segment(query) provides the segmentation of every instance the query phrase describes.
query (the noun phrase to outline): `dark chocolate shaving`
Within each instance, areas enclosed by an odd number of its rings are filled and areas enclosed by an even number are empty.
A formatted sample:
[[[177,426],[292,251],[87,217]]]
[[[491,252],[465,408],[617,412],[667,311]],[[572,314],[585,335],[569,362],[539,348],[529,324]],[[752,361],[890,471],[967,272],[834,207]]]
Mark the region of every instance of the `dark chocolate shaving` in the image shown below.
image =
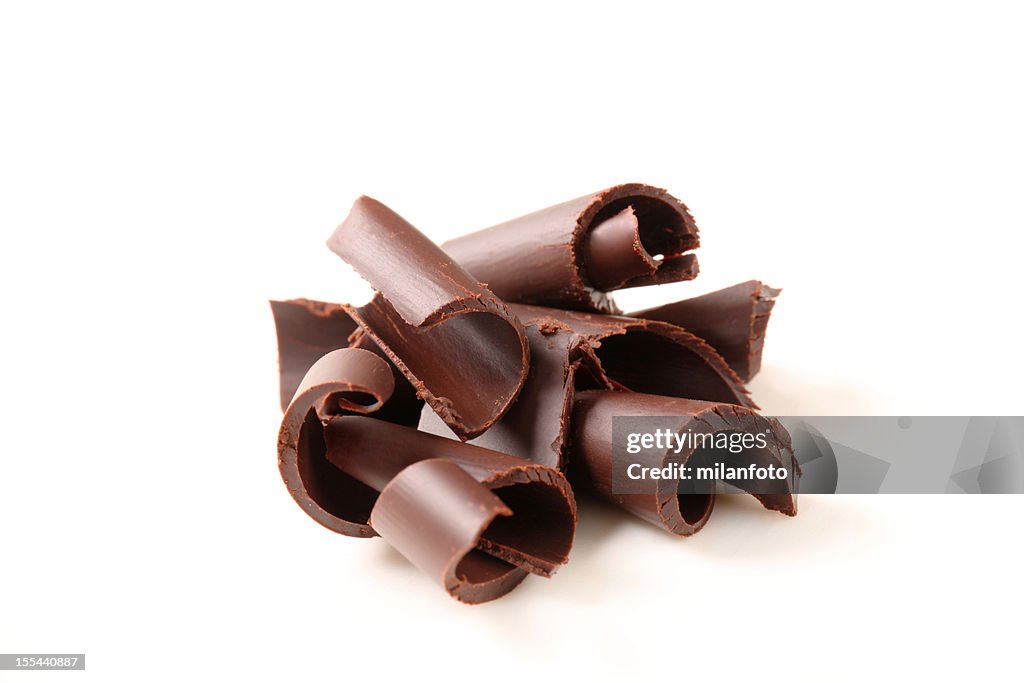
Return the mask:
[[[339,469],[380,493],[370,517],[373,528],[418,566],[436,577],[454,597],[466,602],[481,602],[499,597],[516,585],[528,572],[549,577],[568,559],[576,523],[575,501],[569,484],[558,471],[519,458],[365,417],[349,416],[332,419],[326,427],[326,458]]]
[[[663,321],[682,327],[704,339],[720,353],[743,381],[748,381],[756,375],[760,369],[766,327],[780,289],[771,288],[755,279],[701,296],[633,313],[632,317]]]
[[[348,348],[332,351],[313,364],[301,382],[283,417],[278,439],[278,462],[281,475],[291,495],[306,513],[325,527],[342,534],[359,537],[373,536],[374,532],[367,523],[377,492],[333,465],[326,458],[326,443],[324,437],[324,421],[338,414],[367,414],[377,410],[391,398],[394,387],[392,371],[386,361],[368,350]]]
[[[613,490],[612,423],[613,417],[638,416],[662,419],[659,427],[678,433],[689,430],[695,433],[714,433],[749,429],[752,424],[759,431],[770,431],[773,436],[765,449],[748,449],[739,456],[746,459],[743,464],[753,462],[760,466],[786,467],[790,477],[748,491],[766,508],[791,516],[796,515],[796,493],[800,470],[793,454],[789,434],[777,420],[760,416],[748,409],[735,405],[644,394],[606,391],[586,391],[577,393],[573,415],[572,477],[576,483],[584,483],[604,498],[640,517],[675,534],[686,536],[694,534],[706,524],[714,505],[714,492],[680,493],[677,480],[665,479],[652,481],[650,493],[618,493]],[[685,463],[702,455],[691,448],[678,453],[644,451],[634,457],[642,466],[662,468],[672,461]]]
[[[328,240],[328,246],[349,263],[379,292],[367,306],[344,308],[372,339],[453,431],[462,439],[478,436],[501,417],[516,398],[525,381],[529,366],[529,346],[522,326],[506,306],[410,224],[381,203],[364,196],[356,201],[348,217]]]
[[[378,355],[391,367],[395,385],[391,398],[374,414],[376,418],[399,424],[416,425],[424,402],[416,396],[416,391],[394,364],[390,362],[371,337],[347,315],[344,305],[306,299],[271,302],[278,338],[282,410],[286,409],[306,372],[319,358],[333,350],[347,347],[364,349]]]
[[[517,586],[528,573],[477,549],[484,533],[499,516],[509,516],[514,514],[499,498],[450,461],[433,459],[418,462],[404,469],[383,488],[371,516],[371,522],[376,530],[418,568],[444,587],[452,596],[465,602],[478,603],[499,597]]]
[[[443,249],[468,271],[486,283],[495,294],[510,302],[586,310],[617,311],[605,292],[617,289],[693,279],[698,273],[696,256],[689,252],[699,246],[698,229],[686,206],[662,189],[640,184],[624,184],[561,204],[443,243]]]
[[[280,398],[282,411],[286,409],[302,379],[313,364],[328,352],[346,347],[348,336],[356,330],[357,326],[340,305],[304,299],[270,302],[277,333],[280,375]]]
[[[372,416],[377,419],[401,425],[414,426],[418,423],[420,413],[424,406],[424,401],[418,397],[416,389],[396,366],[379,347],[365,330],[360,327],[350,336],[349,347],[367,350],[372,352],[382,358],[391,369],[394,381],[395,387],[391,397],[378,411],[374,412]]]
[[[526,331],[531,347],[531,366],[528,378],[516,402],[501,419],[483,434],[473,439],[469,443],[524,458],[560,470],[564,465],[565,437],[572,407],[572,396],[576,369],[579,363],[579,354],[576,348],[578,337],[565,327],[551,327],[542,322],[526,324]],[[418,427],[424,431],[451,438],[457,438],[429,407],[424,407]]]

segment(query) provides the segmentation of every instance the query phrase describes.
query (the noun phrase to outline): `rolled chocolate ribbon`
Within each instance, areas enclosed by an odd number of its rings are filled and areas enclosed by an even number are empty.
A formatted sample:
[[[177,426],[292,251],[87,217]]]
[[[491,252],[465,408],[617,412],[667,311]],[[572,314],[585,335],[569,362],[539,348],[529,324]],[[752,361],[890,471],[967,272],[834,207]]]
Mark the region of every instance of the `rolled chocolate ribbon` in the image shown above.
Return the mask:
[[[689,252],[699,246],[698,228],[685,205],[664,190],[641,184],[624,184],[573,200],[443,243],[442,248],[464,268],[485,283],[497,295],[510,302],[585,310],[617,311],[606,293],[617,289],[694,279],[698,271],[696,256]]]
[[[704,295],[628,314],[633,317],[667,322],[684,328],[702,338],[716,349],[744,382],[754,377],[760,369],[766,328],[777,297],[781,290],[769,287],[755,279]]]
[[[384,487],[371,515],[371,522],[377,532],[423,572],[439,583],[454,597],[468,603],[484,602],[504,595],[521,582],[528,573],[476,549],[483,535],[498,516],[509,516],[514,514],[499,498],[450,461],[435,459],[415,463],[402,471]],[[430,496],[423,495],[424,491],[432,491]]]
[[[395,365],[391,363],[369,335],[345,311],[346,305],[306,299],[284,301],[270,301],[277,331],[280,373],[280,387],[283,403],[282,410],[286,409],[303,377],[317,360],[331,351],[343,348],[360,348],[380,356],[392,369],[394,388],[391,397],[374,416],[397,424],[416,425],[424,402],[416,396],[416,390]]]
[[[506,594],[529,573],[549,577],[568,559],[576,524],[576,504],[569,484],[558,471],[519,458],[366,417],[344,416],[330,420],[326,429],[326,458],[336,467],[379,493],[369,518],[374,530],[441,584],[455,598],[469,603],[483,602]]]
[[[344,307],[348,314],[359,324],[459,438],[471,438],[482,433],[503,415],[521,391],[529,369],[529,346],[522,326],[509,308],[414,227],[384,205],[367,197],[361,197],[328,241],[328,246],[357,270],[378,292],[369,304],[360,308]]]
[[[587,485],[604,498],[632,513],[674,534],[688,536],[702,529],[713,511],[715,492],[680,493],[678,480],[659,479],[652,481],[643,493],[616,491],[613,486],[613,417],[644,417],[656,421],[658,428],[679,434],[685,431],[701,435],[754,430],[770,434],[765,448],[751,448],[731,457],[744,460],[733,464],[754,464],[760,467],[786,467],[787,479],[770,481],[748,491],[766,508],[791,516],[796,514],[796,493],[800,470],[794,457],[788,432],[777,420],[763,417],[748,409],[736,405],[635,393],[604,391],[583,391],[576,395],[573,414],[573,433],[571,458],[573,480]],[[642,467],[663,468],[672,463],[693,465],[704,456],[691,441],[679,451],[645,449],[631,458]],[[741,487],[742,482],[728,482]]]
[[[574,379],[581,356],[577,348],[579,337],[567,328],[552,328],[538,321],[524,324],[531,349],[531,366],[528,378],[516,402],[503,417],[483,434],[469,441],[469,443],[527,459],[557,469],[562,469],[564,465],[566,435],[571,414]],[[424,431],[450,438],[457,438],[431,408],[423,407],[418,427]]]
[[[302,379],[315,362],[331,351],[346,347],[348,338],[357,328],[355,321],[350,318],[341,305],[305,299],[295,299],[284,301],[270,301],[278,340],[280,392],[281,409],[285,410],[292,399]]]
[[[278,438],[278,461],[280,473],[292,497],[309,516],[329,529],[349,536],[366,537],[376,535],[367,523],[377,492],[339,469],[327,460],[323,422],[336,414],[367,414],[378,410],[388,401],[394,389],[394,379],[388,363],[372,352],[362,349],[347,348],[330,352],[313,364],[300,383],[284,415]]]

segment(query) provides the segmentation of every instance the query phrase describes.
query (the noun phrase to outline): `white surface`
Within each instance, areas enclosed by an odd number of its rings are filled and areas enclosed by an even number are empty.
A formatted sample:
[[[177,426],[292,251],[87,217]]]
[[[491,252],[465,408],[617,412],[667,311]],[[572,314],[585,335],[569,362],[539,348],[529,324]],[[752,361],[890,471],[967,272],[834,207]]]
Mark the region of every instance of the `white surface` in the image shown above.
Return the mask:
[[[5,306],[0,483],[0,652],[86,652],[88,680],[170,680],[232,672],[320,681],[458,669],[454,677],[521,680],[564,671],[634,677],[651,670],[687,678],[814,680],[926,672],[935,678],[1019,673],[1014,639],[1021,607],[1020,497],[804,497],[796,520],[770,514],[746,502],[721,505],[701,535],[682,541],[586,500],[573,560],[550,582],[532,578],[505,599],[474,609],[453,602],[382,543],[337,537],[316,526],[288,497],[275,468],[276,356],[268,297],[355,299],[367,290],[322,243],[359,193],[377,196],[437,240],[626,180],[666,186],[690,205],[703,232],[699,280],[618,297],[628,307],[655,303],[756,277],[785,288],[769,330],[764,373],[751,386],[767,413],[1023,414],[1019,362],[1022,133],[1020,10],[1009,4],[728,5],[587,4],[570,9],[521,2],[503,9],[313,5],[6,3],[0,13],[0,226],[0,276]],[[5,674],[14,681],[71,674]]]

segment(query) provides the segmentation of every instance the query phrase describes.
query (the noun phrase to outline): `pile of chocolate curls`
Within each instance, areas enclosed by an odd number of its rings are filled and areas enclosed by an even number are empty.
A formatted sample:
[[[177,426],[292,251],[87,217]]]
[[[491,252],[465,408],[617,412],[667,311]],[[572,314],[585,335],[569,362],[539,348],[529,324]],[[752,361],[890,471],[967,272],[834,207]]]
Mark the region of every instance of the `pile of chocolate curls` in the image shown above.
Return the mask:
[[[437,245],[381,202],[361,196],[328,241],[328,246],[372,285],[376,295],[363,307],[303,299],[271,302],[278,338],[283,419],[278,440],[279,468],[290,495],[309,516],[330,530],[351,537],[382,537],[459,601],[478,604],[507,594],[530,573],[549,578],[569,557],[578,516],[573,488],[584,489],[673,534],[688,537],[703,528],[713,510],[715,490],[684,491],[677,481],[656,480],[642,491],[623,492],[617,485],[613,417],[648,416],[669,431],[711,434],[756,428],[773,436],[768,445],[742,454],[751,463],[789,468],[788,478],[750,492],[768,509],[795,516],[798,471],[788,434],[776,420],[760,416],[744,384],[758,372],[766,326],[778,291],[753,280],[706,295],[623,315],[608,292],[693,279],[697,274],[698,229],[687,207],[664,190],[641,184],[625,184],[576,199]],[[646,449],[635,458],[655,468],[697,457],[697,449]]]

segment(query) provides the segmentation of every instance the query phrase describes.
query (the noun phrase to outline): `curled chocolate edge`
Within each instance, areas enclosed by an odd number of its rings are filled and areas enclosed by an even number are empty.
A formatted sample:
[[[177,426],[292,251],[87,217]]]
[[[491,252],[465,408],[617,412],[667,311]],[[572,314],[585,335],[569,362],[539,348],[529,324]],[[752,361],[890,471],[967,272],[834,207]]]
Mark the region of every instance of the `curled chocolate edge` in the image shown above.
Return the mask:
[[[444,243],[441,247],[465,269],[489,285],[490,290],[509,302],[584,310],[618,312],[606,292],[618,289],[694,279],[698,272],[697,258],[691,251],[699,246],[698,228],[686,206],[665,190],[642,184],[623,184],[556,205]]]
[[[510,454],[560,470],[564,468],[567,428],[571,415],[573,391],[576,373],[580,360],[577,348],[578,337],[568,329],[551,329],[541,324],[524,323],[531,350],[531,366],[529,375],[518,398],[504,416],[484,433],[468,442],[472,444]],[[429,407],[423,407],[418,426],[423,431],[453,439],[458,438]]]
[[[270,304],[277,336],[279,360],[280,401],[282,411],[286,409],[305,375],[315,362],[329,352],[346,346],[348,337],[358,328],[356,322],[350,318],[341,305],[301,298],[289,300],[271,300]]]
[[[328,240],[328,247],[355,268],[378,292],[369,304],[358,308],[345,305],[344,310],[367,332],[379,348],[415,387],[417,395],[424,399],[459,438],[468,439],[483,433],[509,409],[525,382],[530,364],[529,345],[522,325],[506,305],[414,227],[389,208],[366,196],[355,201],[350,213]],[[438,359],[469,359],[456,369]]]
[[[601,497],[645,520],[676,535],[689,536],[703,528],[712,513],[716,493],[680,493],[676,481],[667,479],[657,480],[653,491],[641,493],[616,493],[613,489],[612,419],[625,416],[662,417],[666,420],[662,426],[675,432],[714,433],[730,431],[752,424],[773,434],[765,449],[750,449],[743,454],[759,467],[771,464],[787,468],[788,479],[773,482],[771,490],[748,491],[767,509],[791,516],[797,513],[796,497],[800,472],[788,432],[777,420],[761,416],[751,410],[735,405],[634,393],[603,391],[586,391],[577,393],[573,414],[572,465],[574,482],[584,481]],[[661,468],[669,463],[670,455],[667,450],[642,465]],[[673,462],[685,463],[696,454],[692,447],[671,456]],[[650,454],[642,453],[636,458],[650,458]]]
[[[750,408],[757,408],[741,380],[718,353],[702,339],[689,332],[671,324],[622,316],[579,312],[524,305],[512,305],[512,309],[528,325],[539,325],[550,330],[567,329],[575,335],[582,357],[576,383],[578,388],[601,388],[736,404]]]
[[[767,286],[755,279],[700,296],[632,313],[631,317],[662,321],[682,327],[704,339],[720,353],[741,379],[746,383],[760,371],[766,329],[775,301],[781,290]]]
[[[307,299],[270,301],[277,335],[280,374],[279,379],[282,401],[282,411],[286,410],[302,379],[316,361],[331,351],[343,348],[360,348],[380,356],[391,368],[394,381],[394,388],[391,398],[373,415],[378,418],[399,424],[414,425],[418,422],[423,401],[418,398],[415,390],[402,373],[385,355],[366,332],[345,312],[345,305]]]
[[[388,363],[372,352],[364,349],[346,348],[329,352],[315,363],[305,375],[284,414],[278,437],[278,464],[280,473],[291,496],[308,515],[328,529],[349,536],[368,537],[376,534],[367,522],[377,492],[327,461],[324,423],[333,416],[341,414],[367,414],[377,411],[388,401],[394,390],[394,379]]]

